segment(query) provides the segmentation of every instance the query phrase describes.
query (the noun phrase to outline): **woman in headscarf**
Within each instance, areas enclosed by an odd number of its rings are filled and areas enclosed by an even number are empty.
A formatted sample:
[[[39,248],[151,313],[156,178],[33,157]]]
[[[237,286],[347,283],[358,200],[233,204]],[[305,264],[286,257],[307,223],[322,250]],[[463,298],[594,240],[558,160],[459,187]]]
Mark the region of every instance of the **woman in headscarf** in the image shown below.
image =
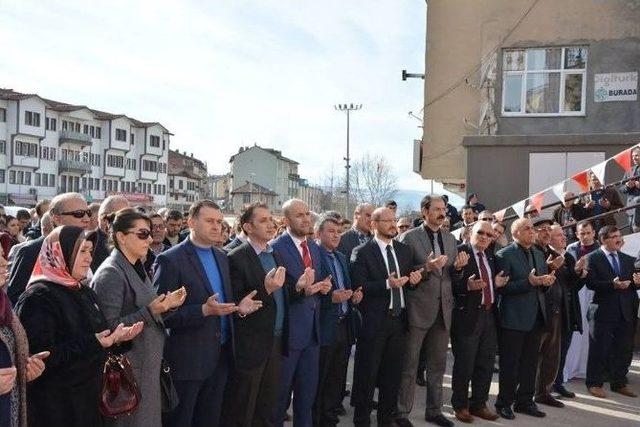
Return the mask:
[[[35,379],[41,375],[45,366],[42,360],[48,356],[48,351],[30,357],[26,334],[17,316],[14,315],[7,295],[3,288],[6,282],[7,274],[7,261],[0,255],[0,426],[15,427],[27,427],[26,383]]]
[[[84,284],[91,263],[95,234],[87,234],[81,227],[63,226],[55,229],[44,241],[27,288],[18,301],[16,310],[26,331],[31,351],[50,351],[45,373],[30,385],[28,404],[29,426],[74,427],[98,427],[105,423],[98,410],[98,400],[101,387],[102,368],[106,357],[106,349],[116,344],[133,339],[142,329],[142,321],[127,327],[120,323],[112,332],[108,327],[93,290]]]
[[[146,215],[133,208],[127,208],[114,213],[110,219],[111,227],[111,239],[115,247],[108,258],[100,266],[92,280],[92,287],[96,293],[109,327],[122,323],[144,322],[145,326],[144,331],[132,341],[133,347],[127,354],[143,397],[137,410],[130,416],[111,421],[107,424],[116,426],[155,427],[161,425],[161,396],[160,375],[165,331],[161,315],[169,310],[179,307],[185,301],[186,293],[184,288],[174,292],[157,296],[154,290],[143,263],[149,252],[149,246],[152,241],[151,222]]]

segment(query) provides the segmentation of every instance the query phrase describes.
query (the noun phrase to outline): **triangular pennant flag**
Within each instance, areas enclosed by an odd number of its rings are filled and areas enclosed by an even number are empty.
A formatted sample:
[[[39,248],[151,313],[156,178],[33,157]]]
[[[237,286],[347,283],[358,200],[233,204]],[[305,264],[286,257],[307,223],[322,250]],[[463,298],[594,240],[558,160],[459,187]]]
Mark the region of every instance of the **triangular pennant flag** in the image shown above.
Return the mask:
[[[462,231],[464,227],[462,227],[452,231],[451,233],[455,238],[456,240],[460,240],[460,236]]]
[[[573,180],[578,184],[583,192],[588,190],[589,187],[588,182],[588,171],[585,170],[574,175],[570,178]]]
[[[619,153],[613,157],[613,158],[620,167],[626,172],[630,170],[631,168],[631,151],[636,147],[632,147]]]
[[[591,170],[598,179],[600,182],[604,184],[605,172],[606,166],[608,161],[606,160],[602,162],[592,167],[591,166]]]
[[[511,207],[515,212],[518,216],[519,218],[523,218],[524,217],[524,213],[525,205],[526,200],[522,200],[512,205]]]
[[[542,211],[542,208],[544,200],[544,194],[545,193],[541,192],[536,194],[529,199],[530,200],[530,204],[534,206],[538,212]]]
[[[507,209],[506,208],[494,213],[494,217],[497,221],[502,222],[504,219],[506,212]]]
[[[563,202],[564,200],[564,181],[552,186],[551,189],[554,194],[558,199],[559,200]]]

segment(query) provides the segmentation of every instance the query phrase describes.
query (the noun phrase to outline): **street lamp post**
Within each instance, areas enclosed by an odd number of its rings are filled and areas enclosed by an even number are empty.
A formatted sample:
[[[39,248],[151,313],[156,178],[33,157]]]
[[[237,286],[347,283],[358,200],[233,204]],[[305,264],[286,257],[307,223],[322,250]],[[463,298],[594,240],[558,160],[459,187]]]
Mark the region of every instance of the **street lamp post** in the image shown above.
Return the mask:
[[[347,122],[346,131],[346,156],[344,159],[346,163],[345,167],[346,171],[346,187],[345,189],[346,197],[345,218],[349,218],[350,190],[350,121],[350,112],[359,110],[362,108],[362,104],[338,104],[333,106],[336,111],[342,111],[346,113]]]

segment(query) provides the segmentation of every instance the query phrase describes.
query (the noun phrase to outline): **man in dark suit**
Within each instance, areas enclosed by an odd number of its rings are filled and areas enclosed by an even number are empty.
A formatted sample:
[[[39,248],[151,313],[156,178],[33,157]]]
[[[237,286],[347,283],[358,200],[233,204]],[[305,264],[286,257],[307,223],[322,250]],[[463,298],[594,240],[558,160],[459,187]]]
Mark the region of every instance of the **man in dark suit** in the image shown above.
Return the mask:
[[[10,269],[7,290],[8,296],[14,305],[25,288],[30,278],[45,237],[41,236],[40,238],[28,242],[17,251],[11,264]],[[83,196],[78,193],[64,193],[58,195],[52,199],[49,212],[51,216],[54,226],[69,225],[77,226],[88,230],[90,221],[91,213]]]
[[[499,415],[506,419],[514,419],[514,411],[537,417],[545,417],[545,413],[539,411],[533,400],[535,389],[537,359],[541,335],[546,323],[544,291],[555,282],[555,275],[547,273],[547,266],[543,253],[534,246],[536,234],[531,219],[522,218],[512,222],[511,231],[514,242],[496,253],[498,270],[510,277],[508,284],[500,289],[499,314],[499,392],[495,405]]]
[[[272,215],[267,205],[257,202],[246,207],[240,217],[248,240],[228,253],[231,281],[234,301],[239,302],[253,291],[257,293],[256,299],[262,301],[264,308],[249,316],[237,318],[234,323],[235,329],[235,363],[225,393],[222,417],[222,425],[231,427],[242,426],[273,426],[281,375],[282,360],[288,349],[288,298],[287,289],[283,287],[285,276],[285,271],[268,242],[273,238],[275,231]]]
[[[165,317],[165,326],[170,330],[165,345],[165,358],[172,369],[172,375],[179,399],[178,407],[163,418],[164,427],[200,426],[219,426],[223,393],[233,352],[233,322],[232,313],[239,312],[241,316],[250,314],[260,305],[259,301],[253,301],[251,293],[237,305],[231,302],[233,293],[231,288],[228,261],[226,255],[212,246],[221,232],[223,217],[216,203],[203,199],[190,207],[189,225],[191,237],[159,255],[156,260],[154,283],[159,294],[177,290],[184,285],[188,294],[183,305]]]
[[[356,347],[352,404],[355,408],[353,421],[356,426],[369,426],[373,396],[376,385],[379,387],[377,417],[378,425],[385,427],[392,426],[397,403],[404,348],[406,339],[407,318],[403,288],[406,284],[416,285],[422,279],[422,269],[412,271],[412,258],[411,249],[406,245],[393,239],[397,233],[395,216],[392,211],[386,208],[377,208],[372,215],[372,225],[375,237],[370,241],[356,248],[352,253],[351,266],[351,281],[354,288],[363,287],[363,298],[359,305],[363,320]]]
[[[488,249],[492,241],[493,231],[491,224],[485,221],[477,221],[472,228],[470,244],[460,245],[457,250],[467,252],[470,261],[464,268],[462,276],[456,277],[453,281],[453,289],[455,300],[452,319],[451,340],[454,362],[452,374],[452,406],[458,420],[467,423],[472,422],[474,415],[486,420],[494,421],[500,417],[486,407],[490,387],[497,348],[497,332],[495,320],[497,297],[497,290],[505,286],[509,278],[496,270],[494,253]],[[471,382],[472,395],[469,400],[468,391]]]
[[[338,251],[345,255],[348,260],[351,258],[351,253],[355,247],[365,243],[372,239],[371,230],[371,216],[374,209],[373,205],[366,203],[356,205],[353,216],[353,227],[349,230],[342,234],[339,246],[338,247]]]
[[[623,180],[629,179],[626,183],[620,187],[620,191],[627,196],[627,204],[636,204],[640,203],[640,180],[637,178],[640,174],[640,149],[637,148],[632,150],[631,157],[632,157],[633,165],[629,171],[624,173]],[[633,214],[631,218],[631,223],[632,231],[636,232],[640,231],[640,207],[632,210]],[[629,178],[635,178],[636,179],[630,179]]]
[[[129,202],[125,197],[118,195],[114,195],[108,197],[102,202],[98,213],[99,219],[97,231],[97,238],[92,258],[91,270],[95,272],[98,268],[109,256],[111,252],[111,249],[109,241],[109,233],[110,223],[107,217],[112,214],[122,209],[129,207]]]
[[[286,231],[272,242],[271,246],[286,269],[285,285],[289,294],[289,332],[288,355],[284,358],[279,392],[276,425],[282,427],[291,394],[293,389],[293,410],[294,426],[310,426],[312,422],[312,410],[317,389],[320,346],[320,298],[318,293],[327,294],[331,289],[331,277],[325,270],[318,245],[307,237],[312,230],[310,212],[307,204],[297,199],[292,199],[285,202],[282,206]]]
[[[600,248],[587,256],[588,271],[587,287],[595,292],[587,314],[590,332],[586,385],[590,393],[596,397],[602,398],[607,397],[602,387],[607,372],[612,391],[631,397],[638,396],[628,387],[626,378],[632,358],[633,343],[638,307],[638,296],[636,290],[640,282],[640,273],[634,273],[634,258],[620,252],[623,242],[620,230],[614,226],[604,226],[599,231]]]
[[[320,245],[320,250],[327,269],[331,273],[333,285],[331,292],[322,298],[320,319],[321,323],[320,334],[321,341],[318,389],[314,406],[314,425],[324,427],[335,427],[339,421],[336,411],[341,405],[351,347],[355,342],[355,336],[354,313],[350,303],[358,304],[362,297],[362,290],[352,290],[347,261],[344,255],[336,250],[340,240],[341,225],[340,220],[328,215],[323,215],[316,221],[315,229]]]

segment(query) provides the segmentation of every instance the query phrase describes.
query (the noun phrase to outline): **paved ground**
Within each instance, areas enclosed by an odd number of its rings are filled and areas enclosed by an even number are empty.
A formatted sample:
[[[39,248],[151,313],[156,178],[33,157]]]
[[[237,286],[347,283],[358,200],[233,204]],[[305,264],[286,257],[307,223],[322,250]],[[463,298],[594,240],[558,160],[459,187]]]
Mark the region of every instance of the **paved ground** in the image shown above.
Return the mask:
[[[640,427],[640,398],[631,398],[612,393],[606,388],[608,399],[597,399],[590,395],[585,388],[584,381],[574,380],[566,386],[577,394],[576,399],[565,399],[566,408],[553,408],[540,405],[540,409],[546,412],[547,416],[543,420],[516,413],[516,420],[512,421],[500,419],[496,422],[492,422],[476,419],[473,425],[478,426],[494,426],[501,425],[524,426],[541,426],[594,427],[598,426],[613,427]],[[431,426],[424,419],[425,388],[417,386],[416,395],[416,402],[410,420],[417,426]],[[451,371],[452,361],[450,355],[444,382],[445,387],[444,398],[445,405],[444,414],[459,426],[465,425],[454,418],[450,403],[451,391]],[[636,353],[629,374],[630,387],[635,391],[640,393],[640,354]],[[489,405],[492,407],[498,391],[498,375],[495,374],[492,382]],[[340,426],[351,426],[353,413],[352,408],[347,406],[347,415],[341,419]],[[371,418],[375,427],[375,411]],[[291,426],[291,422],[285,425]]]

